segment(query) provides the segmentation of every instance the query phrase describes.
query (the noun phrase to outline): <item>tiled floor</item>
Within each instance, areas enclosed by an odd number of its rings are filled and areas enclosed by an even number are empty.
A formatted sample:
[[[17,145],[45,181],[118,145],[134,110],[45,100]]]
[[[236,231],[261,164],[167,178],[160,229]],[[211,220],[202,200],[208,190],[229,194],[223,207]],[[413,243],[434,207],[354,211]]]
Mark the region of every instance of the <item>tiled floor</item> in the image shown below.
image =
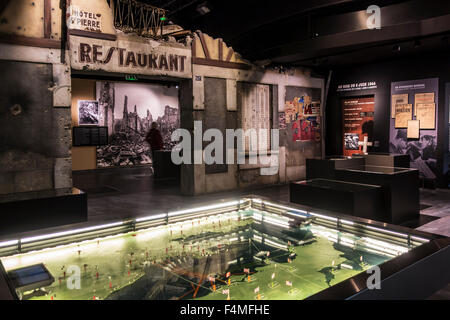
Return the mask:
[[[450,190],[444,190],[440,189],[438,190],[421,190],[421,204],[430,206],[430,207],[421,211],[421,214],[436,217],[440,218],[436,220],[418,228],[418,230],[444,235],[450,237]]]

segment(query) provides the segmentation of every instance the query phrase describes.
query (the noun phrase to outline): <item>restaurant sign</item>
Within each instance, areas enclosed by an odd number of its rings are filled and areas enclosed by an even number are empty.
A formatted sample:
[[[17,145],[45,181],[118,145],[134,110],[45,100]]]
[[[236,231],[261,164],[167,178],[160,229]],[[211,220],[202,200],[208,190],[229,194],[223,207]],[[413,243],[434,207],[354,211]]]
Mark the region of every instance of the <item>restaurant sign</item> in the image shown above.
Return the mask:
[[[129,74],[157,75],[190,78],[192,77],[191,68],[191,50],[185,47],[179,46],[170,46],[156,41],[150,40],[146,42],[139,42],[123,40],[112,41],[74,36],[70,36],[71,67],[76,70],[93,71],[100,71]]]
[[[70,29],[77,29],[81,30],[97,32],[101,32],[101,13],[83,10],[76,6],[72,5],[68,8],[68,12],[67,27]]]

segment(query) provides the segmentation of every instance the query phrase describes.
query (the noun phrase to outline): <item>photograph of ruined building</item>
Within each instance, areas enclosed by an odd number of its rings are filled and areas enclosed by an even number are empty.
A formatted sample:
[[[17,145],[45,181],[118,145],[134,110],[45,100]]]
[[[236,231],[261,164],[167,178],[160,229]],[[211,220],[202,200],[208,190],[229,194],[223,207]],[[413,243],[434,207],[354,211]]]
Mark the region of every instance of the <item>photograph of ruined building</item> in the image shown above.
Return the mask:
[[[179,127],[178,89],[174,86],[166,86],[145,84],[98,81],[97,86],[97,97],[99,104],[99,125],[108,127],[109,145],[97,147],[97,163],[98,167],[145,165],[152,163],[150,146],[144,139],[150,129],[152,122],[157,122],[163,138],[164,150],[171,150],[175,143],[171,141],[172,132]]]

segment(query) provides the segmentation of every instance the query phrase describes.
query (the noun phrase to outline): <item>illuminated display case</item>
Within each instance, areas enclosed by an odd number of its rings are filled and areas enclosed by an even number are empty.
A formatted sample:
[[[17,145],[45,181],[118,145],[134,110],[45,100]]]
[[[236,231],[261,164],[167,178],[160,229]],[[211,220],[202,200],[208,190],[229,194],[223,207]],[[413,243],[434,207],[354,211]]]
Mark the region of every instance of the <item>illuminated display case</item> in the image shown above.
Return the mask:
[[[436,291],[448,275],[450,259],[449,239],[404,228],[291,204],[277,203],[261,197],[248,196],[240,199],[225,200],[199,207],[89,227],[46,234],[20,237],[0,241],[1,271],[0,290],[7,290],[17,299],[59,300],[64,299],[176,299],[234,300],[319,299],[424,298]],[[379,272],[382,290],[369,290],[373,272]],[[417,281],[411,282],[411,277],[417,277]],[[425,267],[431,271],[423,273]]]

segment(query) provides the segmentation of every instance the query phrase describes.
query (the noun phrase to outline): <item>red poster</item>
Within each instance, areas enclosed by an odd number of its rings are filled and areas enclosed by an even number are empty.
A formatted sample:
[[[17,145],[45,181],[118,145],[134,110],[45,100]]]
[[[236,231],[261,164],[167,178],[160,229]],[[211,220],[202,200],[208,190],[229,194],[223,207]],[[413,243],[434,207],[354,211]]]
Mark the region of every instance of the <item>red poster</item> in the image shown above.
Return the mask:
[[[364,137],[368,135],[369,142],[373,142],[374,109],[374,97],[365,97],[361,98],[348,98],[342,100],[343,128],[343,156],[350,156],[356,153],[362,154],[362,146],[360,143],[364,142]]]
[[[299,121],[296,121],[292,123],[293,141],[299,141],[301,138],[301,131],[299,127]]]

